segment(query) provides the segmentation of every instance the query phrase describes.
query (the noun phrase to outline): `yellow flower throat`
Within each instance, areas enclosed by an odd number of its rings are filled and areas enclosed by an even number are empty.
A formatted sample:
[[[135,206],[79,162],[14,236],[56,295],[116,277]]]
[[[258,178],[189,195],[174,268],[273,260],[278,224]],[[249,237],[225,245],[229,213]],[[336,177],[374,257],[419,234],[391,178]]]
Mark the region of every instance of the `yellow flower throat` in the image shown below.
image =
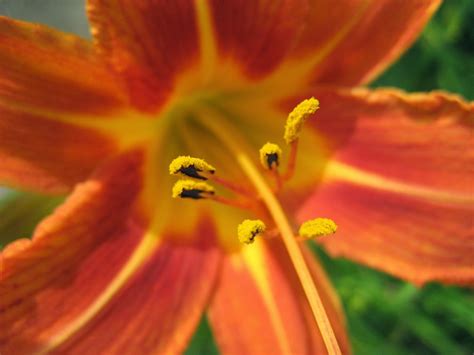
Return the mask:
[[[295,168],[299,137],[305,121],[319,109],[319,101],[313,98],[301,102],[289,115],[285,128],[284,139],[290,147],[290,155],[287,170],[284,174],[280,174],[279,169],[282,151],[278,144],[266,143],[260,150],[260,160],[263,169],[258,169],[244,149],[245,143],[225,121],[214,119],[208,119],[203,122],[207,129],[215,135],[232,154],[252,187],[251,192],[245,187],[219,177],[217,170],[210,164],[199,157],[181,156],[172,161],[169,168],[170,174],[183,176],[186,178],[177,181],[173,188],[172,194],[173,198],[206,199],[245,210],[260,218],[253,220],[245,220],[238,226],[237,233],[239,239],[242,243],[249,244],[253,243],[256,237],[268,238],[280,236],[287,250],[329,353],[339,355],[340,349],[318,293],[292,227],[276,195],[293,175]],[[300,229],[300,236],[310,238],[334,233],[337,227],[334,222],[326,218],[317,218],[303,224]],[[221,185],[234,193],[236,198],[231,199],[218,195],[211,183]],[[272,189],[264,176],[265,170],[275,181]],[[273,228],[267,233],[267,223]]]

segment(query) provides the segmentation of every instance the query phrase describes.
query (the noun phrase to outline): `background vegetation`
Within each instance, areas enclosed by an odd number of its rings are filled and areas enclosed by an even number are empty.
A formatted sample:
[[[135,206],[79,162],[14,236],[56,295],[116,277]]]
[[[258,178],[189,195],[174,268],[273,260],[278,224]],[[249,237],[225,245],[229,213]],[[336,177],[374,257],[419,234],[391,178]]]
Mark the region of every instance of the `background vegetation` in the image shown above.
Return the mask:
[[[315,246],[313,250],[320,255],[342,299],[347,315],[350,333],[355,353],[360,355],[371,354],[450,354],[472,354],[474,350],[474,295],[467,289],[430,284],[421,289],[386,275],[342,259],[331,259]],[[460,94],[469,99],[474,99],[474,0],[446,0],[418,41],[402,58],[374,83],[373,87],[394,86],[410,91],[423,91],[442,89]],[[33,21],[46,23],[64,30],[89,36],[82,0],[0,0],[0,14]],[[4,191],[0,206],[0,247],[16,237],[29,235],[37,222],[61,201],[24,193]],[[186,354],[219,354],[207,322],[204,318]]]

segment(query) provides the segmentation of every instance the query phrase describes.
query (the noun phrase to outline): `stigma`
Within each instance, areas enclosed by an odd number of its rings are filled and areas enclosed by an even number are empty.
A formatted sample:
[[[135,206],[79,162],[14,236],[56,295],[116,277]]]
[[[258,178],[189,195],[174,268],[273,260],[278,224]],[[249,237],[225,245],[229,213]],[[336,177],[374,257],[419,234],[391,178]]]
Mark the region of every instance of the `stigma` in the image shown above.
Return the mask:
[[[285,127],[284,138],[287,144],[291,144],[299,138],[304,122],[319,109],[319,101],[313,97],[303,101],[297,105],[289,115]]]
[[[268,170],[271,170],[278,167],[280,163],[282,152],[281,148],[277,145],[272,143],[267,143],[263,145],[259,152],[260,154],[260,161],[263,167]]]
[[[210,185],[204,182],[197,182],[192,180],[184,179],[176,182],[172,189],[172,198],[179,198],[202,199],[215,194],[214,188]]]
[[[336,223],[332,220],[328,218],[317,218],[305,222],[300,226],[299,231],[299,236],[307,238],[312,238],[325,236],[336,233],[337,227]]]
[[[214,174],[216,169],[205,161],[205,160],[188,156],[179,156],[172,161],[169,167],[169,171],[171,175],[176,175],[180,174],[191,178],[203,180],[207,180],[208,178],[201,174]]]
[[[242,223],[238,225],[237,231],[239,242],[246,244],[252,244],[255,240],[255,238],[265,232],[266,226],[263,221],[259,220],[253,220],[245,219]]]

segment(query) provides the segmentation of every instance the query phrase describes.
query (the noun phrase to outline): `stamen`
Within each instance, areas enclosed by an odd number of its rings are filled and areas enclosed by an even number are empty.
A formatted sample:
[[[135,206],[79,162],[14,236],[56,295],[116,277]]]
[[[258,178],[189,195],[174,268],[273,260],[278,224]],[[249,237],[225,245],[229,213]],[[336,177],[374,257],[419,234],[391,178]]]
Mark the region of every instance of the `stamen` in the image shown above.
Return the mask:
[[[255,240],[255,238],[265,232],[266,226],[263,221],[259,220],[250,220],[246,219],[239,225],[237,230],[239,241],[246,244],[252,244]]]
[[[222,178],[215,175],[216,169],[212,165],[208,164],[205,160],[188,156],[179,156],[172,161],[169,167],[169,171],[171,175],[178,175],[180,174],[191,178],[203,180],[210,180],[232,191],[242,195],[251,195],[251,191],[250,191],[244,187]]]
[[[337,229],[337,225],[333,220],[326,218],[315,218],[317,219],[310,220],[303,223],[300,227],[299,231],[299,235],[306,238],[311,238],[325,236],[335,233]]]
[[[307,99],[298,104],[289,115],[285,125],[285,129],[284,138],[287,144],[290,144],[298,139],[303,125],[306,120],[319,109],[319,101],[313,97],[314,98]]]
[[[278,145],[267,142],[260,150],[260,161],[263,167],[268,170],[276,169],[279,165],[282,153],[281,149]]]
[[[189,177],[202,180],[207,180],[208,178],[200,174],[202,172],[210,174],[215,174],[215,168],[202,159],[192,157],[188,156],[179,156],[171,162],[169,167],[169,171],[171,175],[175,175],[180,174]]]
[[[314,316],[316,322],[319,327],[324,342],[329,354],[341,354],[340,349],[335,334],[325,310],[320,296],[312,277],[301,250],[296,241],[288,221],[280,205],[275,197],[248,157],[239,151],[238,147],[235,147],[237,158],[241,166],[260,193],[263,200],[281,233],[282,239],[285,245],[307,298]]]
[[[281,177],[279,172],[278,167],[280,163],[282,152],[281,148],[277,145],[272,143],[266,143],[260,150],[260,161],[262,165],[265,169],[270,170],[273,174],[275,179],[276,185],[275,193],[276,192],[280,191],[283,185]]]
[[[214,188],[208,184],[204,182],[198,182],[191,180],[180,180],[176,182],[172,189],[172,198],[181,198],[202,199],[211,196],[215,194]]]
[[[316,322],[318,326],[328,353],[337,355],[341,354],[338,342],[321,299],[302,251],[295,237],[289,222],[280,204],[263,177],[241,147],[246,143],[239,137],[232,133],[232,128],[224,120],[212,119],[206,119],[202,121],[229,149],[235,156],[236,160],[258,193],[269,214],[279,231],[283,241],[307,299]],[[289,130],[296,132],[296,140],[298,137],[299,129],[297,124],[289,124],[294,128]],[[293,141],[290,133],[289,135],[289,144]],[[300,126],[302,120],[300,116]],[[317,107],[312,110],[316,111]]]
[[[285,138],[286,143],[290,145],[290,151],[286,173],[283,176],[283,180],[286,181],[290,180],[293,176],[295,171],[298,148],[299,137],[304,123],[307,119],[319,109],[319,101],[314,98],[310,98],[303,101],[295,107],[288,117],[285,127],[284,140]]]

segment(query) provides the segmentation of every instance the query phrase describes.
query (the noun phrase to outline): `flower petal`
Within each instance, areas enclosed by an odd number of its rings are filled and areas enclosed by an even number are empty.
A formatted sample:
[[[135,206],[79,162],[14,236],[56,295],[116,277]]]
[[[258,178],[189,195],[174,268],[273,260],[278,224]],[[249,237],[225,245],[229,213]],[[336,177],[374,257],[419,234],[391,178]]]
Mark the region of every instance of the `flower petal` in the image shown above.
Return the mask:
[[[101,353],[152,353],[166,351],[174,353],[182,351],[200,318],[215,278],[219,256],[217,251],[209,246],[209,242],[196,241],[196,244],[174,245],[146,229],[144,219],[135,214],[131,216],[142,178],[142,153],[132,152],[111,163],[93,178],[79,186],[65,204],[39,226],[32,241],[22,240],[7,247],[2,256],[1,343],[4,354],[41,352],[84,353],[92,348]],[[213,236],[207,220],[196,226],[190,226],[207,238]],[[175,237],[165,233],[170,239]]]
[[[1,281],[2,296],[1,301],[2,341],[11,342],[29,331],[37,334],[30,334],[24,338],[41,343],[41,328],[47,334],[55,325],[54,321],[61,313],[47,313],[53,310],[49,301],[58,307],[58,296],[65,295],[62,301],[67,303],[70,295],[71,304],[77,303],[77,307],[62,315],[66,318],[86,306],[100,290],[105,278],[115,271],[121,260],[127,257],[137,240],[135,226],[124,223],[140,186],[140,155],[133,154],[121,158],[92,179],[78,186],[68,200],[38,226],[32,240],[21,239],[7,246],[1,255],[2,268]],[[75,275],[87,259],[92,257],[96,271],[102,270],[89,276],[81,292],[71,292],[70,286],[75,283]],[[116,249],[106,264],[100,263],[106,251],[110,251],[112,246]],[[35,322],[41,326],[35,327]]]
[[[472,260],[474,249],[474,234],[472,228],[474,213],[473,203],[469,206],[460,206],[417,198],[406,193],[380,190],[376,188],[361,186],[355,183],[343,181],[324,185],[313,194],[302,207],[298,214],[298,220],[302,221],[323,214],[329,216],[338,223],[337,234],[320,240],[333,256],[343,256],[400,277],[417,284],[433,281],[463,285],[474,285],[474,268]]]
[[[124,93],[114,76],[110,73],[95,52],[91,44],[73,35],[65,34],[43,26],[15,20],[0,16],[0,105],[4,107],[32,111],[36,113],[43,112],[86,114],[105,114],[123,104],[125,99]]]
[[[474,172],[474,152],[471,137],[474,124],[474,103],[467,103],[457,96],[439,92],[427,94],[407,94],[397,90],[387,89],[370,90],[366,89],[336,90],[323,90],[315,92],[321,103],[321,109],[315,119],[311,121],[313,127],[326,143],[328,149],[335,152],[332,158],[338,161],[378,175],[399,181],[457,194],[472,193],[472,179]]]
[[[308,0],[261,0],[251,1],[229,0],[225,1],[215,0],[209,0],[219,54],[224,58],[237,62],[244,73],[253,78],[258,78],[269,73],[278,66],[293,47],[304,27],[308,8]]]
[[[192,91],[198,87],[212,87],[214,91],[222,86],[235,88],[239,80],[245,82],[244,74],[252,79],[260,77],[272,71],[293,47],[295,40],[303,28],[307,9],[307,0],[267,0],[249,1],[229,0],[225,1],[213,0],[194,1],[190,0],[166,1],[143,0],[138,3],[132,0],[89,0],[88,12],[98,46],[110,60],[113,67],[127,79],[130,94],[135,105],[144,110],[155,111],[179,92]]]
[[[45,27],[0,17],[0,183],[23,188],[38,190],[42,192],[66,192],[76,183],[84,180],[97,165],[99,161],[109,156],[115,149],[113,140],[90,128],[82,127],[84,122],[96,122],[98,117],[106,117],[124,105],[124,96],[116,81],[100,61],[88,43],[72,35],[67,35]]]
[[[220,257],[219,250],[206,241],[198,240],[198,243],[179,246],[168,243],[161,243],[128,283],[123,286],[123,290],[112,299],[102,312],[79,332],[56,349],[61,352],[83,354],[92,348],[99,353],[116,354],[128,353],[155,354],[169,353],[174,354],[183,352],[191,338],[209,300],[216,279]],[[207,220],[194,230],[208,238],[213,232]]]
[[[255,243],[238,253],[229,255],[225,258],[221,272],[221,279],[210,307],[210,322],[220,350],[225,354],[322,354],[326,353],[324,344],[286,251],[280,241],[272,241],[268,243]],[[344,328],[343,317],[337,297],[322,269],[308,250],[304,249],[307,261],[320,293],[343,353],[350,352]]]
[[[322,215],[333,218],[339,226],[337,235],[324,239],[324,243],[332,254],[345,256],[418,283],[434,280],[461,284],[474,282],[474,269],[472,264],[474,203],[472,184],[474,177],[474,151],[471,138],[474,121],[474,106],[455,96],[441,93],[423,94],[405,94],[398,91],[357,89],[353,90],[321,90],[316,92],[321,101],[321,109],[311,126],[324,142],[330,155],[320,159],[329,159],[323,179],[318,188],[309,187],[304,191],[309,198],[297,215],[300,221]]]
[[[132,0],[88,0],[88,14],[93,29],[93,33],[98,47],[110,61],[115,70],[126,78],[132,100],[137,106],[143,109],[154,109],[161,106],[168,98],[176,82],[178,75],[188,69],[199,60],[199,37],[194,2],[189,0],[167,1],[161,1],[143,0],[138,3]]]
[[[68,123],[46,119],[40,116],[4,107],[0,104],[0,183],[4,185],[35,190],[45,193],[63,193],[68,191],[77,183],[85,180],[101,161],[112,155],[117,149],[114,141],[110,138],[91,128],[79,127]]]
[[[307,65],[314,70],[309,79],[314,83],[321,83],[350,85],[368,82],[387,67],[390,63],[397,59],[401,53],[413,43],[431,16],[440,4],[441,0],[416,0],[410,1],[388,0],[377,1],[369,0],[348,0],[335,2],[330,0],[312,0],[310,13],[305,30],[298,46],[294,52],[300,67]]]

